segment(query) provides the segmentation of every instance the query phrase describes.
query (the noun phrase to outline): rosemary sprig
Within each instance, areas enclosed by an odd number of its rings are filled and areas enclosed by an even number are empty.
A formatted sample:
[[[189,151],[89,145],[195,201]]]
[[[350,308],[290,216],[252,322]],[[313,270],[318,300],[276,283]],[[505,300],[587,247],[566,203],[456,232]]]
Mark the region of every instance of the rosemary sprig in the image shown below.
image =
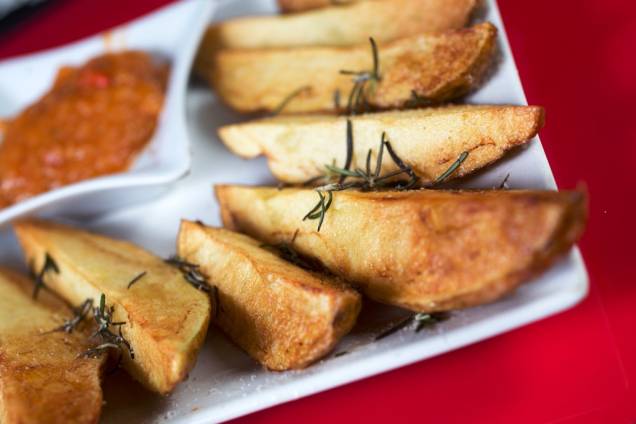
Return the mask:
[[[507,183],[510,176],[510,173],[508,173],[498,187],[498,189],[508,189],[509,187]]]
[[[318,192],[319,199],[318,203],[304,216],[302,220],[305,221],[306,219],[313,220],[319,219],[317,230],[319,232],[323,224],[325,215],[327,211],[331,205],[333,198],[333,194],[332,190],[326,190],[316,189],[317,194]],[[325,196],[322,191],[326,191],[327,195]]]
[[[351,120],[347,118],[346,123],[346,155],[344,167],[345,170],[349,170],[351,165],[353,153],[353,126]],[[342,183],[346,177],[344,174],[340,178],[339,183]]]
[[[351,166],[353,155],[353,126],[351,120],[347,118],[346,123],[346,154],[344,167],[340,168],[335,165],[336,162],[334,158],[332,165],[325,165],[326,169],[326,174],[318,175],[309,179],[302,183],[302,186],[310,186],[320,180],[331,181],[332,178],[339,177],[338,183],[342,184],[347,175],[340,172],[332,172],[331,169],[338,170],[344,169],[345,170],[349,170]]]
[[[296,89],[286,96],[276,108],[272,112],[273,116],[279,115],[287,106],[291,101],[302,93],[312,88],[308,85],[304,85]]]
[[[415,173],[410,166],[406,165],[402,159],[396,154],[386,136],[383,132],[374,169],[373,170],[371,165],[372,149],[369,149],[366,160],[366,169],[357,168],[353,170],[342,168],[332,165],[324,165],[330,175],[340,176],[339,183],[329,183],[320,187],[321,190],[340,191],[352,188],[363,190],[363,191],[372,190],[393,185],[392,179],[402,174],[406,174],[410,177],[409,182],[405,185],[398,184],[395,188],[399,190],[410,188],[417,184],[419,178]],[[380,176],[385,148],[393,161],[400,169]],[[350,181],[344,182],[344,178],[349,178]]]
[[[186,281],[197,289],[207,293],[211,293],[211,285],[209,285],[204,277],[199,270],[199,265],[188,262],[184,260],[176,255],[174,255],[164,261],[166,263],[174,266],[181,271]]]
[[[62,331],[66,333],[72,333],[77,327],[86,317],[91,310],[93,306],[93,299],[88,298],[78,307],[73,309],[74,314],[73,317],[67,320],[60,326],[50,331],[51,332],[55,332]]]
[[[440,184],[456,171],[459,167],[467,158],[469,154],[469,151],[464,151],[450,167],[435,180],[433,184],[434,185]]]
[[[377,84],[381,79],[379,68],[379,55],[377,45],[374,39],[371,36],[369,39],[371,47],[373,62],[373,69],[370,71],[361,71],[341,70],[340,74],[353,76],[353,86],[349,94],[348,98],[346,111],[347,115],[354,115],[358,113],[367,111],[369,107],[366,95],[366,91],[374,92]],[[367,91],[367,83],[371,85]]]
[[[202,291],[213,297],[215,306],[215,319],[222,309],[220,303],[219,291],[217,286],[209,284],[204,275],[199,270],[199,265],[188,262],[176,255],[174,255],[164,260],[164,262],[173,266],[180,270],[187,282],[197,289]]]
[[[417,313],[401,320],[397,323],[386,330],[377,335],[374,340],[377,341],[393,334],[415,322],[415,332],[417,333],[425,328],[429,328],[440,322],[444,321],[450,318],[451,315],[447,312],[436,312],[432,313]]]
[[[89,338],[99,337],[101,343],[93,348],[89,349],[79,356],[81,357],[94,358],[98,357],[102,354],[110,349],[115,349],[120,353],[119,360],[121,360],[123,349],[127,350],[132,360],[134,360],[135,356],[131,345],[124,337],[122,333],[122,326],[126,324],[125,322],[113,322],[112,317],[114,310],[114,306],[106,307],[105,295],[101,293],[99,307],[93,308],[93,316],[98,328]],[[118,333],[116,334],[111,331],[111,327],[118,327]]]
[[[388,152],[395,164],[400,168],[401,172],[406,173],[410,178],[410,179],[406,186],[398,186],[397,189],[407,189],[412,187],[416,185],[419,181],[419,177],[415,173],[411,167],[406,165],[402,159],[396,154],[388,140],[387,140],[385,144]],[[384,139],[384,133],[383,136]]]
[[[44,276],[50,271],[52,271],[59,275],[59,267],[53,259],[49,254],[50,253],[45,253],[45,259],[44,264],[42,268],[35,278],[35,282],[34,289],[32,295],[32,299],[37,299],[38,294],[41,289],[46,287],[44,280]]]
[[[312,183],[324,178],[327,183],[315,189],[320,199],[316,204],[301,220],[319,220],[317,231],[319,232],[324,221],[325,214],[331,205],[333,198],[333,192],[354,188],[362,190],[372,190],[391,185],[394,177],[404,174],[409,175],[409,180],[405,185],[397,184],[394,188],[401,190],[413,188],[420,180],[411,167],[402,160],[393,149],[384,131],[382,135],[374,170],[371,165],[372,149],[369,149],[366,160],[366,169],[350,169],[353,151],[353,137],[349,119],[348,123],[347,140],[347,156],[344,168],[326,164],[326,174],[311,179],[307,183]],[[399,169],[384,175],[380,175],[385,148],[393,161]],[[338,177],[338,182],[328,182],[334,177]],[[349,177],[349,181],[344,180]]]
[[[300,229],[296,229],[290,241],[273,245],[267,244],[261,244],[260,247],[268,249],[274,249],[278,256],[283,259],[299,267],[309,271],[324,271],[324,267],[317,261],[312,260],[300,255],[293,247],[295,241],[299,233]]]
[[[129,289],[137,282],[144,277],[147,273],[146,271],[143,271],[132,279],[128,284],[127,287],[127,289]]]

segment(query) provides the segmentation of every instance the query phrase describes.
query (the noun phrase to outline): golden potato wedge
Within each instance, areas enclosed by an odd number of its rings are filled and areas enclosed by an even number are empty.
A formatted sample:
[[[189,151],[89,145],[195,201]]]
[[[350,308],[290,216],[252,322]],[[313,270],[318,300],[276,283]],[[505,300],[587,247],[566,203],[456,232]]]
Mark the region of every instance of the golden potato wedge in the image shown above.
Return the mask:
[[[215,55],[212,61],[203,65],[200,72],[211,84],[221,99],[231,107],[242,112],[275,111],[287,100],[283,113],[331,111],[335,110],[334,93],[339,92],[344,107],[354,83],[351,75],[342,74],[340,70],[359,71],[371,71],[373,67],[373,56],[368,42],[350,47],[309,47],[251,50],[224,50]],[[437,34],[416,35],[379,45],[379,71],[381,79],[377,84],[366,84],[365,95],[369,107],[377,109],[399,108],[411,105],[423,98],[431,102],[442,102],[451,100],[467,93],[479,84],[491,61],[495,47],[496,29],[491,23],[482,23],[469,28]],[[291,93],[298,93],[293,98],[289,99]]]
[[[394,111],[352,116],[353,146],[351,169],[365,169],[368,150],[372,151],[372,162],[375,166],[382,133],[386,133],[394,150],[415,172],[424,184],[432,182],[440,175],[464,152],[469,152],[468,157],[451,177],[462,177],[499,159],[511,148],[521,145],[535,136],[544,123],[544,109],[536,106],[489,106],[465,105],[402,111]],[[325,164],[335,163],[341,167],[345,164],[347,148],[347,131],[346,118],[333,115],[301,115],[295,116],[282,116],[223,126],[219,130],[219,137],[232,152],[244,158],[253,158],[260,155],[266,156],[271,170],[277,179],[286,183],[302,183],[325,172]],[[398,166],[388,156],[383,156],[381,174],[385,175],[398,170]]]
[[[121,328],[135,355],[134,359],[124,350],[123,367],[135,378],[148,388],[163,394],[168,393],[184,378],[195,363],[197,353],[205,337],[210,316],[211,306],[209,296],[188,284],[180,271],[132,243],[113,239],[57,224],[38,220],[27,220],[14,223],[16,234],[31,267],[35,270],[41,270],[47,254],[58,265],[59,273],[49,272],[44,275],[45,284],[71,303],[78,304],[89,298],[99,301],[101,294],[105,294],[107,306],[114,306],[113,321],[126,322]],[[129,288],[129,284],[142,273],[146,273]]]
[[[40,292],[36,302],[31,295],[33,284],[24,277],[8,269],[0,269],[0,422],[4,424],[75,423],[98,423],[102,405],[102,393],[100,381],[103,359],[89,359],[81,356],[90,346],[88,341],[90,333],[79,330],[70,333],[50,331],[63,324],[64,318],[71,315],[71,311],[64,303],[45,292]]]
[[[283,259],[271,251],[261,247],[259,242],[249,237],[220,228],[206,227],[198,223],[183,221],[178,238],[178,255],[189,263],[199,265],[199,269],[218,288],[219,309],[214,321],[236,344],[270,370],[283,370],[304,368],[329,353],[340,339],[353,327],[361,306],[360,296],[353,290],[338,282],[335,278],[307,271]]]
[[[586,219],[586,196],[581,192],[524,191],[500,190],[466,192],[429,190],[382,192],[362,192],[348,191],[334,192],[332,202],[325,214],[321,232],[316,231],[317,221],[302,219],[316,204],[318,193],[309,189],[284,189],[222,185],[216,187],[224,225],[230,229],[240,231],[268,243],[278,243],[289,238],[297,231],[294,247],[300,254],[317,259],[333,273],[358,286],[368,296],[378,301],[422,312],[444,311],[476,305],[495,300],[547,268],[557,258],[567,252],[582,233]]]
[[[295,13],[331,6],[339,6],[358,2],[369,1],[381,1],[379,0],[278,0],[279,9],[284,13]]]
[[[209,27],[203,39],[199,55],[208,55],[220,49],[284,48],[306,46],[346,46],[365,42],[372,36],[378,43],[426,32],[435,32],[460,28],[466,25],[469,17],[476,4],[476,0],[389,0],[384,1],[360,2],[324,8],[294,15],[275,15],[237,18],[218,23]]]

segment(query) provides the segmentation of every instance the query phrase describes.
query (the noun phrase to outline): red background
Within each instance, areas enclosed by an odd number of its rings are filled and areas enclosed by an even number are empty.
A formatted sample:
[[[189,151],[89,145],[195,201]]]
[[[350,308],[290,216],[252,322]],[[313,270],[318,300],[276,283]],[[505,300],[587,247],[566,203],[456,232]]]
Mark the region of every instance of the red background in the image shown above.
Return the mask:
[[[591,290],[588,298],[574,309],[508,334],[423,362],[247,416],[236,421],[248,423],[290,421],[307,423],[352,421],[485,422],[563,422],[572,423],[617,422],[635,423],[636,419],[636,287],[634,225],[631,221],[636,163],[636,8],[633,0],[542,0],[526,1],[500,0],[500,7],[529,102],[547,107],[547,125],[540,135],[560,187],[571,188],[583,180],[588,186],[591,196],[589,228],[580,244],[591,276]],[[58,0],[11,32],[0,35],[0,59],[76,40],[148,12],[170,0]]]

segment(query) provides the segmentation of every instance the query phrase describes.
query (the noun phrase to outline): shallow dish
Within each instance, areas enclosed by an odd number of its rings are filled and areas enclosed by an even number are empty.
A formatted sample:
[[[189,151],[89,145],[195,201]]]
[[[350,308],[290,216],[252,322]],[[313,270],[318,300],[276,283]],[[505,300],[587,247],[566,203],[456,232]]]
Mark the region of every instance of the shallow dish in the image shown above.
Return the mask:
[[[0,117],[10,117],[38,99],[51,85],[58,69],[64,65],[79,65],[104,52],[125,49],[138,49],[147,51],[170,62],[171,68],[164,107],[155,134],[129,170],[122,173],[87,180],[46,192],[0,210],[0,225],[23,215],[37,212],[44,214],[96,214],[132,203],[149,199],[186,174],[190,167],[189,145],[185,122],[184,97],[193,57],[200,38],[217,4],[211,1],[187,0],[165,8],[122,26],[81,41],[47,51],[0,62]]]
[[[190,377],[169,397],[160,397],[147,392],[121,372],[106,379],[103,423],[135,422],[140,423],[174,422],[181,423],[206,423],[223,421],[441,354],[497,335],[560,312],[578,303],[588,292],[588,277],[578,250],[574,250],[545,274],[498,302],[454,313],[450,319],[431,329],[415,333],[412,328],[406,328],[379,341],[373,339],[398,319],[405,316],[405,312],[395,308],[373,305],[365,306],[359,325],[339,345],[333,354],[306,370],[278,373],[266,371],[212,328]],[[211,226],[220,224],[218,206],[212,195],[212,183],[237,183],[266,184],[274,182],[263,158],[247,162],[229,153],[214,135],[218,126],[243,119],[222,106],[206,87],[193,85],[188,92],[186,108],[192,143],[192,172],[177,183],[170,193],[151,202],[115,211],[97,219],[77,221],[77,225],[133,241],[160,255],[167,256],[173,253],[180,219],[200,219]],[[465,187],[497,187],[508,173],[510,187],[554,189],[555,183],[538,137],[527,147],[461,184]],[[501,60],[496,72],[484,87],[468,100],[472,102],[526,104],[525,98],[495,1],[488,1],[486,18],[500,29]],[[242,0],[222,6],[216,18],[252,12],[263,13],[274,11],[274,0]],[[22,263],[19,250],[9,228],[0,231],[0,263],[9,265]],[[349,352],[341,357],[334,354],[341,352]]]

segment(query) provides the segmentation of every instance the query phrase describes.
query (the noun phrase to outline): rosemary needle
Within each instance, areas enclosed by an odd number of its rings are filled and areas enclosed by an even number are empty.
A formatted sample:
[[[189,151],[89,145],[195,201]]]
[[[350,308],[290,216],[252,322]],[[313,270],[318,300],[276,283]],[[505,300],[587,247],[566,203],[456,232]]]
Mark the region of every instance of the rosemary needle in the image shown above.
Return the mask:
[[[296,229],[290,241],[288,242],[284,242],[273,245],[264,243],[260,245],[261,248],[272,249],[277,253],[279,257],[305,270],[319,272],[325,272],[324,267],[319,262],[303,256],[294,249],[294,243],[301,229]]]
[[[206,279],[199,270],[199,265],[188,262],[175,255],[163,261],[166,263],[175,267],[181,271],[186,281],[197,289],[209,294],[212,290]]]
[[[434,181],[433,185],[437,185],[445,180],[457,170],[461,164],[465,161],[470,152],[466,151],[461,153],[455,162],[443,173]]]
[[[40,290],[47,286],[44,282],[44,277],[47,272],[52,271],[59,275],[60,270],[58,266],[51,256],[46,252],[44,264],[41,270],[37,275],[35,279],[35,284],[32,296],[33,299],[37,299]]]
[[[433,313],[417,313],[401,320],[394,325],[379,334],[374,340],[377,341],[395,333],[414,322],[416,323],[415,330],[416,333],[420,332],[422,329],[431,327],[438,323],[449,319],[451,315],[446,312],[435,312]]]
[[[281,113],[285,108],[294,98],[298,96],[305,91],[312,89],[309,85],[305,85],[298,88],[293,91],[285,97],[277,107],[273,110],[272,115],[275,116]]]
[[[508,189],[508,185],[507,183],[510,176],[510,173],[508,173],[500,184],[498,188],[499,189]]]
[[[408,317],[403,319],[396,324],[392,326],[386,330],[377,335],[374,340],[377,341],[389,336],[395,333],[408,325],[412,322],[413,318],[414,317],[410,316]]]
[[[367,83],[370,83],[370,91],[373,92],[377,84],[381,79],[379,68],[379,56],[377,44],[371,36],[369,39],[371,47],[373,63],[373,69],[370,71],[359,71],[341,70],[340,74],[353,76],[353,86],[348,96],[347,107],[346,111],[347,115],[354,115],[358,113],[367,111],[369,105],[367,101],[365,91]]]
[[[143,272],[134,277],[128,284],[126,289],[130,289],[133,284],[134,284],[144,277],[147,273],[148,272],[144,271]]]
[[[317,189],[316,191],[319,197],[319,200],[312,210],[303,217],[303,221],[307,219],[312,220],[318,219],[319,223],[317,229],[318,233],[323,225],[325,215],[327,211],[331,205],[333,198],[333,194],[332,190],[326,190],[327,196],[323,195],[323,190]]]
[[[67,320],[60,326],[50,331],[51,332],[55,332],[62,331],[66,333],[71,333],[85,318],[93,307],[93,299],[88,298],[77,308],[73,308],[74,316]]]
[[[351,120],[347,118],[346,123],[346,156],[344,168],[345,170],[349,170],[351,165],[353,152],[353,126]],[[342,184],[346,176],[342,174],[338,182]]]

